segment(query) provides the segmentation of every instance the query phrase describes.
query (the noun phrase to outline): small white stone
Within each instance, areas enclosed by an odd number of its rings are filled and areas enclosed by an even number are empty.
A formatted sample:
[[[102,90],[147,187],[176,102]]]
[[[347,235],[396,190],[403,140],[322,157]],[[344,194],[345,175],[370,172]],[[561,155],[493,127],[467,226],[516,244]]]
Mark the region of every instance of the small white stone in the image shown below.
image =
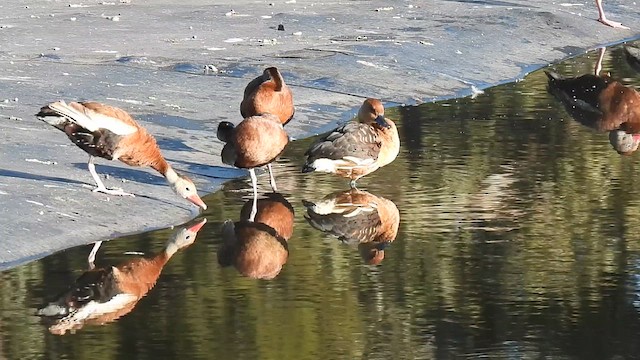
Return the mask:
[[[219,70],[216,66],[209,64],[204,66],[204,70],[205,74],[212,73],[218,73],[219,71]]]
[[[301,36],[302,34],[302,32],[300,31],[296,32],[294,32],[293,35],[296,36]]]

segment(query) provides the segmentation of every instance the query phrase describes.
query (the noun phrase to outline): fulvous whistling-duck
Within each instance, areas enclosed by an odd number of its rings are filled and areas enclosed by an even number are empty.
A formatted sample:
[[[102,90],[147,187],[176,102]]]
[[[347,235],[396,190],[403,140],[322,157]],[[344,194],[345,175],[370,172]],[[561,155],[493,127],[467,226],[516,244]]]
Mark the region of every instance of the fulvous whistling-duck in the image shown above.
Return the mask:
[[[52,302],[37,312],[49,326],[49,331],[54,334],[62,335],[69,331],[73,332],[78,329],[90,324],[100,325],[114,321],[132,311],[140,299],[144,297],[154,286],[163,268],[170,258],[179,250],[187,247],[195,241],[197,233],[206,223],[206,219],[201,219],[194,224],[181,227],[167,243],[163,251],[151,257],[138,257],[118,265],[86,271],[64,292]]]
[[[247,201],[241,212],[240,221],[235,223],[228,219],[224,224],[222,230],[222,234],[224,242],[218,251],[218,261],[221,266],[228,266],[233,265],[244,276],[257,279],[273,279],[279,274],[288,257],[288,241],[293,234],[294,210],[290,203],[280,194],[272,193],[267,198],[259,199],[257,203],[258,211],[253,222],[249,221],[251,205]]]
[[[154,137],[135,121],[128,113],[121,109],[95,102],[71,102],[57,101],[44,106],[36,116],[43,121],[66,133],[72,142],[89,154],[88,168],[97,186],[93,191],[114,195],[133,195],[122,191],[122,189],[107,189],[102,182],[95,169],[94,157],[100,157],[110,160],[119,160],[130,166],[150,166],[164,176],[172,188],[177,194],[203,209],[208,208],[198,195],[196,187],[190,179],[175,172],[162,155]]]
[[[337,128],[314,143],[306,152],[307,159],[301,172],[309,172],[316,171],[333,173],[343,177],[351,179],[350,186],[355,187],[356,180],[390,163],[397,157],[400,147],[400,142],[398,132],[394,122],[384,118],[384,107],[379,100],[370,98],[365,100],[358,113],[358,122],[353,121]]]
[[[226,121],[220,123],[217,130],[217,137],[225,143],[221,154],[223,163],[241,168],[249,169],[252,181],[254,200],[250,221],[253,221],[257,210],[256,206],[257,196],[257,180],[254,168],[269,165],[270,180],[273,191],[277,191],[275,182],[270,165],[284,150],[289,141],[288,136],[276,115],[265,113],[265,114],[248,117],[236,126]]]
[[[243,118],[269,113],[275,115],[279,118],[282,125],[286,125],[292,118],[295,112],[292,92],[285,82],[279,70],[275,67],[270,67],[265,69],[262,75],[255,78],[247,85],[244,91],[244,96],[240,107]]]
[[[384,258],[384,249],[396,239],[400,220],[400,214],[395,204],[389,200],[358,189],[351,189],[347,191],[337,192],[326,196],[323,200],[315,202],[302,200],[307,211],[305,218],[314,228],[335,236],[340,240],[353,246],[357,245],[364,262],[372,265],[379,264]]]

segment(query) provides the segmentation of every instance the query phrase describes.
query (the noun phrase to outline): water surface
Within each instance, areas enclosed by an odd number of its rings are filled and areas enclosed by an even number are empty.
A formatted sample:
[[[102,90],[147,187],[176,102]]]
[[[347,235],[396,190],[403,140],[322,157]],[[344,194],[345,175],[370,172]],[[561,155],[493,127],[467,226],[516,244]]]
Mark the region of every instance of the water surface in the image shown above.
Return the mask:
[[[521,81],[489,89],[476,97],[391,109],[386,114],[398,124],[403,149],[395,162],[358,181],[360,190],[395,203],[401,218],[396,238],[374,249],[385,252],[373,262],[358,245],[345,243],[310,226],[303,202],[315,202],[348,188],[347,181],[322,174],[301,174],[299,170],[310,139],[293,142],[275,167],[279,190],[295,211],[293,234],[288,242],[289,257],[273,280],[255,280],[242,275],[234,266],[220,267],[217,255],[223,244],[221,229],[225,219],[239,220],[241,208],[251,196],[250,183],[244,179],[231,181],[220,191],[207,197],[207,222],[194,244],[176,253],[163,268],[155,286],[123,318],[101,325],[87,325],[63,336],[51,334],[35,312],[87,269],[86,258],[91,246],[76,248],[0,273],[0,358],[15,359],[319,359],[426,359],[437,358],[582,359],[639,358],[640,350],[640,184],[635,182],[639,153],[621,157],[612,147],[606,134],[577,123],[547,90],[547,76],[538,70]],[[107,241],[97,255],[97,267],[114,266],[138,256],[124,252],[159,253],[175,230],[169,229]],[[627,64],[621,47],[613,47],[605,54],[604,69],[625,85],[640,87],[640,74]],[[565,76],[576,76],[593,72],[597,51],[552,67]],[[269,191],[267,175],[259,176],[261,194]]]

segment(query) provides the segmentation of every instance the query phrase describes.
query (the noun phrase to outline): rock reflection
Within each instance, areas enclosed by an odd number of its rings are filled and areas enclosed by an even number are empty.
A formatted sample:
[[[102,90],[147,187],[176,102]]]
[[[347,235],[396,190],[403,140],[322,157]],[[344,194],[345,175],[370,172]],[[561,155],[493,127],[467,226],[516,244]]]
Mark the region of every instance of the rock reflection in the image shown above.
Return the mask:
[[[552,71],[545,71],[549,79],[548,89],[565,107],[568,113],[578,122],[597,131],[602,132],[608,131],[610,144],[619,154],[629,155],[636,151],[640,143],[640,95],[635,89],[623,85],[608,74],[599,76],[604,51],[601,51],[594,73],[571,78],[566,78]]]
[[[73,332],[87,325],[102,325],[116,320],[132,311],[140,299],[144,297],[154,286],[163,268],[168,261],[176,252],[189,246],[195,241],[197,233],[206,223],[206,219],[200,219],[178,229],[168,241],[163,251],[151,257],[137,257],[116,266],[94,269],[85,272],[64,292],[46,306],[42,308],[37,312],[52,334],[63,335],[68,331]]]
[[[361,256],[364,262],[371,265],[376,265],[381,263],[385,256],[384,252],[386,247],[395,240],[399,228],[400,214],[395,204],[389,200],[355,188],[345,191],[336,192],[328,195],[320,201],[314,202],[303,200],[303,203],[307,210],[305,218],[312,227],[335,236],[341,241],[352,246],[357,246]]]
[[[272,193],[257,201],[257,211],[254,222],[249,221],[253,201],[247,201],[242,208],[239,221],[234,223],[231,219],[224,222],[222,229],[223,243],[218,251],[218,261],[221,266],[225,267],[233,265],[241,274],[249,278],[270,280],[274,278],[281,272],[283,265],[287,262],[289,253],[288,242],[293,233],[294,215],[294,210],[290,203],[280,193]]]

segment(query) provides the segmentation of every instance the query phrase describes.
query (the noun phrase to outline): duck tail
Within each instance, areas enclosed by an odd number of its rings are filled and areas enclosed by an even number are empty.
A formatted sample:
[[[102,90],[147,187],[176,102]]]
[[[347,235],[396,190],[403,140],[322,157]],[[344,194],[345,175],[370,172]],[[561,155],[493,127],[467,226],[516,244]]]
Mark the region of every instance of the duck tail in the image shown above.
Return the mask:
[[[37,118],[63,131],[65,126],[69,123],[74,123],[91,131],[98,130],[92,126],[91,122],[87,115],[70,106],[70,105],[61,100],[61,101],[54,102],[44,106],[40,110],[36,115]]]
[[[219,123],[217,130],[217,138],[225,143],[229,142],[230,139],[234,129],[235,129],[235,125],[232,123],[227,121],[223,121]]]

